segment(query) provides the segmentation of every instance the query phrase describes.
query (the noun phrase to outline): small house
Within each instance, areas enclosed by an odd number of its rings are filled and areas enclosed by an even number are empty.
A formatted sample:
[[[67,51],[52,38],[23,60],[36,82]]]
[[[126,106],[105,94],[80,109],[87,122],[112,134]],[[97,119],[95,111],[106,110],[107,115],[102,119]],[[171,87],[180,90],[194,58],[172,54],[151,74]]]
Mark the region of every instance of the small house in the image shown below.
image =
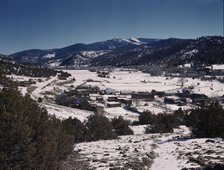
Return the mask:
[[[119,102],[107,102],[107,107],[111,107],[109,108],[116,107],[121,107],[121,103]]]
[[[61,75],[59,75],[58,78],[60,80],[67,80],[67,76]]]
[[[96,100],[99,102],[103,102],[104,100],[102,96],[96,96]]]
[[[171,98],[165,97],[164,99],[164,103],[167,104],[176,104],[176,99],[175,98]]]
[[[120,98],[118,99],[120,103],[126,105],[127,106],[131,106],[132,105],[132,101],[133,100],[124,98]]]
[[[181,88],[177,88],[179,89],[173,89],[165,91],[165,95],[167,96],[171,96],[176,95],[184,92],[183,91]]]
[[[131,96],[132,99],[136,99],[149,100],[153,100],[154,98],[154,94],[147,92],[141,92],[137,93],[133,93]]]
[[[110,101],[118,101],[118,100],[117,96],[109,96],[107,100]]]

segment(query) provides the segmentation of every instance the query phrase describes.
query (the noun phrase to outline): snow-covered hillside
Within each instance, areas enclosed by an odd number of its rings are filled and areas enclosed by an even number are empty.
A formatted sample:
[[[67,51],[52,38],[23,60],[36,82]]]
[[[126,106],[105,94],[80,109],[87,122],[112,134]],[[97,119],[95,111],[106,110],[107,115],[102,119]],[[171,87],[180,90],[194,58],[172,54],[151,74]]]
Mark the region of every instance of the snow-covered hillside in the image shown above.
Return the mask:
[[[184,126],[180,126],[178,129],[174,129],[174,133],[154,134],[145,134],[145,127],[148,125],[139,125],[137,126],[131,125],[135,135],[122,136],[114,140],[106,140],[91,142],[85,142],[76,144],[74,150],[79,155],[78,159],[69,158],[73,162],[82,162],[88,165],[88,169],[104,170],[116,168],[138,169],[165,170],[180,170],[184,168],[198,168],[215,163],[223,163],[224,159],[224,144],[223,140],[218,138],[212,139],[203,138],[199,139],[194,139],[190,138],[191,130]],[[58,76],[54,76],[47,78],[35,78],[23,76],[9,75],[8,77],[15,81],[35,81],[35,83],[25,87],[19,87],[24,96],[28,92],[34,100],[41,98],[45,99],[40,105],[46,108],[50,115],[54,115],[60,119],[66,119],[70,117],[79,119],[81,122],[85,122],[90,115],[94,114],[94,112],[85,110],[58,105],[54,103],[55,96],[75,88],[81,85],[89,87],[98,87],[102,90],[108,89],[114,89],[115,94],[103,94],[103,100],[107,101],[109,97],[118,97],[127,99],[131,98],[130,92],[151,92],[152,90],[161,91],[167,94],[168,96],[190,87],[191,93],[204,94],[210,97],[219,97],[224,95],[224,87],[222,83],[215,80],[211,81],[194,78],[185,78],[182,80],[178,77],[150,76],[152,75],[129,69],[115,69],[105,77],[99,77],[97,72],[92,72],[88,70],[67,70],[72,76],[65,80],[61,80]],[[192,103],[181,106],[173,104],[165,104],[163,97],[156,96],[155,100],[149,101],[135,101],[131,104],[140,112],[149,110],[154,114],[172,111],[182,108],[184,111],[195,107]],[[101,103],[105,116],[110,119],[121,116],[125,119],[132,122],[138,120],[139,113],[121,105],[116,107],[109,107],[105,104]],[[95,98],[100,94],[91,94],[90,99]],[[69,165],[69,161],[65,164]]]
[[[115,168],[119,169],[124,168],[128,169],[163,170],[180,170],[184,168],[195,169],[200,169],[201,167],[200,163],[204,163],[205,165],[211,162],[216,163],[222,163],[224,156],[224,148],[223,146],[224,142],[220,139],[184,139],[183,137],[188,137],[189,133],[190,133],[189,129],[182,125],[178,130],[177,128],[173,134],[143,134],[144,128],[143,126],[137,127],[133,127],[135,134],[127,136],[122,136],[116,140],[98,141],[94,142],[80,143],[75,146],[75,151],[79,153],[81,157],[80,157],[79,161],[83,161],[89,164],[90,169],[104,170],[108,170],[111,168]],[[180,135],[182,138],[179,139]],[[218,150],[215,148],[219,148]]]

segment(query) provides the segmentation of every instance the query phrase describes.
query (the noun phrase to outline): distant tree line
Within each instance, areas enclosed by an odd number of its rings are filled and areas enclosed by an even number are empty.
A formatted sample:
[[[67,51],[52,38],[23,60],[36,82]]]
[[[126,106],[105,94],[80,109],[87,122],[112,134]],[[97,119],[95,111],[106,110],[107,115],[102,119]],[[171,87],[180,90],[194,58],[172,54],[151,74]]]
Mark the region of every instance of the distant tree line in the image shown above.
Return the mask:
[[[112,119],[111,121],[103,115],[101,114],[96,113],[94,114],[89,116],[86,122],[82,123],[81,121],[76,118],[72,118],[70,117],[67,119],[62,121],[62,125],[67,134],[72,135],[74,139],[74,142],[77,143],[87,141],[94,141],[102,139],[105,140],[112,139],[116,139],[118,136],[123,135],[129,135],[133,134],[133,132],[130,128],[129,126],[129,122],[125,120],[121,116],[117,118]]]
[[[65,76],[67,77],[72,75],[66,72],[50,69],[37,66],[24,65],[11,62],[0,60],[0,69],[2,73],[2,74],[9,75],[11,74],[20,75],[34,77],[44,77],[57,76],[55,75],[59,73],[63,76]]]
[[[146,133],[171,133],[173,132],[173,128],[177,128],[180,124],[181,125],[185,124],[186,113],[180,109],[176,111],[175,111],[172,113],[167,114],[165,113],[152,114],[150,111],[146,111],[140,114],[139,119],[139,121],[134,123],[145,125],[149,125],[146,128]]]
[[[3,74],[2,70],[0,70],[0,85],[2,85],[6,87],[10,87],[17,88],[16,82],[14,82],[12,81]]]

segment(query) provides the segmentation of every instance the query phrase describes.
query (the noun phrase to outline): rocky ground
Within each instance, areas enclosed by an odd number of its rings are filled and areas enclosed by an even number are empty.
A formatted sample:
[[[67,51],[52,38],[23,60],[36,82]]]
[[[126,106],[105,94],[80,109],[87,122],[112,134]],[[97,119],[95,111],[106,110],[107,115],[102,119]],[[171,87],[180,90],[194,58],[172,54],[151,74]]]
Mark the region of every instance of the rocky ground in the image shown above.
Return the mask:
[[[65,169],[70,169],[109,170],[126,170],[130,169],[137,170],[145,170],[149,169],[156,170],[165,170],[170,169],[174,170],[189,169],[201,169],[209,165],[214,165],[218,163],[222,164],[224,161],[224,141],[221,139],[189,139],[189,130],[183,126],[175,130],[175,132],[171,134],[141,134],[143,126],[139,127],[135,127],[135,135],[122,136],[115,140],[104,140],[92,142],[87,142],[76,144],[75,147],[74,152],[63,165]]]
[[[214,165],[218,163],[222,164],[224,161],[224,141],[221,139],[189,139],[189,130],[184,127],[180,127],[180,129],[176,129],[174,133],[170,134],[143,134],[143,127],[134,127],[135,135],[122,136],[115,140],[104,140],[92,142],[87,142],[76,144],[74,149],[74,153],[70,155],[66,162],[62,164],[62,169],[74,170],[78,169],[101,170],[146,170],[150,169],[155,170],[166,170],[197,169],[201,169],[209,165]]]

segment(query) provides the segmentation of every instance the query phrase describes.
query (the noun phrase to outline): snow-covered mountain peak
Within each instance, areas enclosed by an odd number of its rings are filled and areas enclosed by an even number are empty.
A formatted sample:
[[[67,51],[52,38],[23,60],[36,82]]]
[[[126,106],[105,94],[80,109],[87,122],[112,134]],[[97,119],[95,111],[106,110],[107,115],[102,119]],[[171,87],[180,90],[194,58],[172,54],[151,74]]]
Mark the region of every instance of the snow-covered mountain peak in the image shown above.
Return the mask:
[[[133,37],[131,38],[126,39],[128,38],[116,38],[112,39],[113,41],[121,43],[126,43],[130,44],[139,45],[145,44],[147,43],[136,38]]]
[[[142,42],[138,39],[133,37],[128,40],[135,42],[140,43]]]

